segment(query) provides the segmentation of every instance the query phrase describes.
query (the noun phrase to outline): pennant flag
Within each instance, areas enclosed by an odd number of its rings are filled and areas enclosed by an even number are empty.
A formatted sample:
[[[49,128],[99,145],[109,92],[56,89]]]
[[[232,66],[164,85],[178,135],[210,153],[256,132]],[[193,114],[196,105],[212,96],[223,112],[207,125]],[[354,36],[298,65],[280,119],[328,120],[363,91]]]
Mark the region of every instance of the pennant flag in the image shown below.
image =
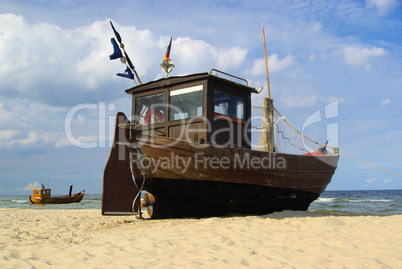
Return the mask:
[[[124,45],[122,42],[122,39],[120,35],[116,30],[112,22],[110,20],[110,24],[117,40],[119,42],[120,46],[119,46],[114,38],[111,39],[112,45],[113,43],[114,52],[111,56],[110,54],[110,60],[120,58],[122,63],[126,65],[126,69],[124,73],[119,73],[115,75],[119,76],[124,77],[131,79],[133,79],[136,84],[138,84],[137,83],[135,79],[136,76],[138,80],[141,85],[142,83],[139,77],[131,60],[125,50]],[[122,51],[124,52],[125,57],[123,56]]]
[[[113,45],[114,53],[109,56],[111,61],[112,60],[117,59],[123,57],[122,53],[115,39],[113,38],[112,37],[111,42]]]
[[[131,69],[134,70],[135,68],[130,59],[127,53],[124,51],[125,56],[128,64]]]
[[[134,79],[134,75],[130,69],[130,68],[127,67],[125,71],[125,73],[118,73],[115,75],[122,77],[128,78],[130,79]]]
[[[170,53],[172,40],[172,36],[169,44],[167,48],[166,54],[165,55],[164,60],[166,60],[170,58]]]
[[[119,34],[115,29],[112,22],[110,20],[110,23],[116,37],[120,44],[122,43],[122,40]]]

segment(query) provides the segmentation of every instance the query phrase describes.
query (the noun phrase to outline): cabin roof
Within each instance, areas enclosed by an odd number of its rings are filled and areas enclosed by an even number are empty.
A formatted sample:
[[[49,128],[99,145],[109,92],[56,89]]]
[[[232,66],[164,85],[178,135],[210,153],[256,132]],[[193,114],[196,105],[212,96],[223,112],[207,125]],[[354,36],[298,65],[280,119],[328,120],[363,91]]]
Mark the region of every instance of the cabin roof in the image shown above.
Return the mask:
[[[181,76],[175,76],[166,78],[162,78],[158,80],[152,81],[139,85],[126,90],[126,93],[130,94],[134,94],[156,89],[167,86],[172,86],[191,82],[201,80],[212,80],[231,85],[235,86],[235,87],[251,93],[257,93],[256,89],[252,87],[247,86],[228,79],[216,76],[206,72],[204,73],[198,73],[189,75]]]

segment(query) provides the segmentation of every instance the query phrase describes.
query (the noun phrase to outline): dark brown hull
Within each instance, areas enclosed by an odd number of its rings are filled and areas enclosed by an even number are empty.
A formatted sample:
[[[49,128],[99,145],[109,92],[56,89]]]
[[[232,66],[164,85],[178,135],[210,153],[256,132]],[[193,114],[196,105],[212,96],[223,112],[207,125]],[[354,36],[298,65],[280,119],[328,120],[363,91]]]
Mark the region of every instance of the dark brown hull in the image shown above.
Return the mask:
[[[62,196],[47,198],[41,198],[43,199],[32,197],[30,195],[29,200],[34,204],[61,204],[72,203],[76,203],[80,202],[83,199],[85,192],[84,190],[78,193],[74,194],[73,194],[70,196]]]
[[[209,217],[235,213],[245,215],[259,215],[268,214],[276,211],[291,210],[307,210],[311,202],[318,198],[318,194],[307,192],[291,190],[283,188],[268,187],[236,183],[222,183],[211,181],[195,181],[179,179],[157,179],[146,180],[146,189],[154,195],[156,202],[153,206],[154,213],[152,218]]]
[[[307,210],[311,202],[318,198],[330,182],[336,168],[339,156],[335,155],[311,156],[273,153],[235,148],[219,148],[211,146],[193,145],[186,141],[177,141],[169,138],[157,137],[138,138],[131,149],[132,169],[137,186],[141,186],[144,174],[145,178],[144,190],[152,193],[156,201],[153,207],[154,214],[152,218],[191,217],[216,216],[229,213],[250,214],[265,214],[285,210]],[[258,160],[264,160],[259,165]],[[224,160],[223,164],[218,162]]]

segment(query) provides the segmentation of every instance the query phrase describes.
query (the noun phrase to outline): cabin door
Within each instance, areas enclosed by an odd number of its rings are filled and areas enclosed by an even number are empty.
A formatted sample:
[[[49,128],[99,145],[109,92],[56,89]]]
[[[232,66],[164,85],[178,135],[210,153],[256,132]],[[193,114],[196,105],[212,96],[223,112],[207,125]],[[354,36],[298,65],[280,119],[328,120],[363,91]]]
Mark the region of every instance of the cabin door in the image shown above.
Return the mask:
[[[245,139],[245,99],[219,90],[214,90],[213,99],[214,104],[213,123],[213,131],[211,135],[211,142],[220,145],[230,147],[247,147]]]

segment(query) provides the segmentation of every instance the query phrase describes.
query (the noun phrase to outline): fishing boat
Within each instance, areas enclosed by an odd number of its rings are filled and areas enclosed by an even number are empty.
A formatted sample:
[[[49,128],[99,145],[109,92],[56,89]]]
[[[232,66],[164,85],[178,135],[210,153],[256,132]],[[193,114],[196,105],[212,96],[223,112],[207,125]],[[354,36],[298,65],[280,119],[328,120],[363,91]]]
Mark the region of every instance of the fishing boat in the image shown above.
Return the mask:
[[[70,186],[70,190],[69,195],[63,196],[52,196],[51,193],[51,189],[49,188],[45,188],[42,184],[42,188],[38,188],[32,189],[32,194],[29,198],[32,204],[59,204],[76,203],[80,202],[83,198],[86,190],[82,190],[81,192],[72,194],[72,185]]]
[[[251,145],[252,116],[251,111],[251,95],[262,91],[249,86],[247,80],[214,69],[209,72],[170,77],[168,75],[174,65],[169,58],[170,42],[162,67],[166,74],[165,78],[138,85],[125,91],[132,97],[132,111],[129,120],[124,113],[120,112],[116,115],[115,135],[109,158],[105,167],[103,179],[102,215],[142,214],[142,208],[146,208],[149,216],[154,219],[192,217],[208,217],[235,213],[245,215],[253,214],[258,215],[285,210],[307,210],[310,204],[322,194],[330,182],[337,167],[339,156],[338,151],[330,152],[324,147],[310,154],[289,154],[276,151],[273,135],[273,101],[269,98],[264,98],[264,117],[267,146],[262,149],[254,149]]]

